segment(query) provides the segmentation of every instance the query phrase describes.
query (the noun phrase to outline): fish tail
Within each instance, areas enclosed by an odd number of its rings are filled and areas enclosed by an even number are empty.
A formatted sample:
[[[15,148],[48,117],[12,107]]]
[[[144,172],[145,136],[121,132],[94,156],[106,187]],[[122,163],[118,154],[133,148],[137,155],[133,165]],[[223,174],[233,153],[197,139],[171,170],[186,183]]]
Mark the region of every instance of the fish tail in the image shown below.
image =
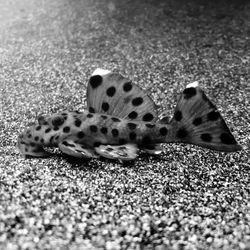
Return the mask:
[[[187,86],[182,93],[175,109],[174,115],[170,123],[170,130],[169,136],[166,137],[167,142],[179,142],[197,145],[214,150],[228,152],[240,151],[241,147],[236,141],[218,110],[216,107],[208,98],[198,85],[199,83],[195,82],[188,85]],[[161,124],[168,123],[166,117],[163,117],[160,121]]]

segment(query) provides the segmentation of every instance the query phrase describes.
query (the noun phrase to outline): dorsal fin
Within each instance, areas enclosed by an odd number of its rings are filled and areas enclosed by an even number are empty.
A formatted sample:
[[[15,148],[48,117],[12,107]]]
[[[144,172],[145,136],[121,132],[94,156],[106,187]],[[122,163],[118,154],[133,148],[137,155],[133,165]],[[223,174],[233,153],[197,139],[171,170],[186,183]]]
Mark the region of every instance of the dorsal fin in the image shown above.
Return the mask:
[[[129,80],[118,73],[113,73],[107,70],[97,69],[92,75],[89,81],[87,89],[87,106],[90,112],[103,113],[131,120],[140,120],[154,122],[157,118],[156,106],[150,97],[146,93],[146,92],[136,85]]]

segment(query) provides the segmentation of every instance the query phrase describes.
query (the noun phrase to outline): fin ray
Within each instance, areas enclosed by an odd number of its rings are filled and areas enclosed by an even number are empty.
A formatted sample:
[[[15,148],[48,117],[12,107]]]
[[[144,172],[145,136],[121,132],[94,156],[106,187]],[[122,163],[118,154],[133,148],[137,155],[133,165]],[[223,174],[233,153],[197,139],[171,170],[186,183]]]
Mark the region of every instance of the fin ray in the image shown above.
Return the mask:
[[[156,106],[152,99],[147,95],[147,93],[138,86],[134,84],[128,79],[124,77],[120,74],[107,71],[99,69],[100,70],[95,70],[89,81],[87,89],[87,106],[90,112],[104,113],[122,118],[125,118],[131,120],[141,120],[154,122],[157,118]]]
[[[174,142],[181,142],[193,144],[215,150],[220,151],[231,152],[236,151],[241,149],[241,145],[238,145],[236,141],[220,113],[217,109],[215,105],[210,101],[201,88],[200,88],[197,83],[193,85],[189,85],[184,90],[177,104],[175,111],[174,116],[170,123],[172,125],[173,131],[171,141]]]

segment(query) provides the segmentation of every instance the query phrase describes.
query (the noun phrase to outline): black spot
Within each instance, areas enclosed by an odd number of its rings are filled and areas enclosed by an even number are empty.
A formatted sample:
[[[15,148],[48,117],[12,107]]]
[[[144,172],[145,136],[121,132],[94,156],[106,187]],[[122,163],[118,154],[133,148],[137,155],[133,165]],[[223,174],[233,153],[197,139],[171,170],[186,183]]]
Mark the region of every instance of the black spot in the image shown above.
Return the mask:
[[[127,142],[124,138],[120,138],[122,139],[119,139],[119,144],[121,144],[122,145],[127,143]]]
[[[102,144],[99,142],[94,142],[93,146],[96,147],[98,147]]]
[[[188,134],[185,128],[180,128],[177,132],[177,137],[181,139],[185,138]]]
[[[32,142],[31,141],[30,146],[34,147],[35,145],[36,144]]]
[[[208,120],[213,121],[215,121],[219,119],[220,115],[218,111],[216,110],[212,110],[214,111],[209,112],[207,116]]]
[[[130,140],[136,140],[137,134],[135,132],[131,132],[129,135]]]
[[[113,97],[116,91],[116,88],[112,86],[108,88],[106,92],[106,93],[109,97]]]
[[[155,126],[155,124],[147,123],[146,124],[145,123],[146,127],[150,128],[154,128]]]
[[[93,116],[93,114],[89,113],[88,115],[87,113],[87,118],[92,118]]]
[[[182,117],[182,112],[178,110],[178,111],[175,112],[174,117],[176,121],[181,121]]]
[[[40,141],[42,143],[44,143],[44,139],[42,137]]]
[[[152,121],[154,118],[154,116],[150,113],[146,113],[143,117],[143,121]]]
[[[132,130],[136,129],[137,125],[137,124],[129,122],[128,124],[127,124],[129,129]]]
[[[31,138],[33,136],[30,134],[28,134],[28,138]]]
[[[69,133],[70,131],[70,127],[67,126],[63,128],[63,132],[65,133]]]
[[[110,152],[114,150],[113,148],[107,148],[106,151]]]
[[[203,133],[203,135],[202,133],[200,137],[203,141],[207,142],[211,142],[212,140],[212,136],[208,133]]]
[[[59,129],[59,127],[54,127],[53,129],[54,131],[58,131]]]
[[[123,89],[125,92],[129,92],[132,88],[132,83],[130,82],[128,82],[123,85]]]
[[[103,115],[101,115],[101,118],[105,120],[107,119],[107,116]]]
[[[81,112],[77,110],[74,110],[76,111],[72,111],[75,112],[76,114],[80,114]]]
[[[103,102],[102,105],[102,110],[106,112],[107,111],[109,110],[109,104],[107,102]]]
[[[146,144],[145,145],[153,143],[152,142],[152,140],[150,136],[147,135],[143,137],[142,140],[142,144]]]
[[[106,134],[107,134],[108,130],[106,127],[103,127],[100,129],[101,133]]]
[[[138,115],[138,113],[134,111],[133,111],[127,116],[131,119],[136,119]]]
[[[95,113],[95,109],[93,107],[89,107],[89,112],[94,113]]]
[[[67,113],[61,113],[62,116],[67,116]]]
[[[168,129],[166,127],[162,127],[162,129],[161,127],[159,131],[162,136],[166,136],[168,132]]]
[[[68,143],[67,141],[63,141],[62,144],[66,146],[75,147],[75,145],[73,144]]]
[[[111,120],[115,122],[120,122],[121,120],[115,117],[112,117]]]
[[[59,138],[59,135],[58,134],[55,138],[56,142]]]
[[[47,128],[45,131],[45,133],[49,133],[51,130],[51,128]]]
[[[38,135],[37,137],[36,135],[34,139],[36,140],[34,141],[36,141],[40,140],[39,139]]]
[[[118,150],[124,150],[128,149],[124,146],[122,146],[118,148],[120,149]]]
[[[76,127],[80,127],[81,125],[81,120],[80,119],[76,119],[74,123]]]
[[[53,118],[52,122],[53,126],[57,127],[62,125],[64,122],[64,118],[62,116],[58,116],[54,118]]]
[[[85,136],[84,132],[81,131],[77,133],[77,137],[80,139],[81,139]]]
[[[102,76],[98,75],[94,75],[96,76],[92,76],[89,81],[90,84],[93,89],[94,89],[101,85],[102,83],[102,79],[103,81]]]
[[[226,133],[222,133],[220,137],[222,143],[225,144],[237,144],[237,143],[233,136],[231,135],[233,134]]]
[[[90,131],[95,133],[96,131],[97,133],[97,126],[93,125],[90,125]]]
[[[41,128],[41,126],[37,126],[36,129],[38,132]]]
[[[192,87],[188,88],[186,88],[183,92],[185,100],[186,99],[188,99],[196,95],[197,91],[196,92],[196,88]]]
[[[202,124],[202,118],[200,117],[196,118],[195,118],[193,122],[193,124],[196,126],[200,126],[198,125]]]
[[[132,103],[134,106],[138,106],[142,104],[143,102],[143,98],[141,97],[136,97],[138,98],[134,98],[132,101]]]
[[[114,137],[116,137],[120,134],[119,133],[118,129],[112,129],[112,131],[111,132]]]

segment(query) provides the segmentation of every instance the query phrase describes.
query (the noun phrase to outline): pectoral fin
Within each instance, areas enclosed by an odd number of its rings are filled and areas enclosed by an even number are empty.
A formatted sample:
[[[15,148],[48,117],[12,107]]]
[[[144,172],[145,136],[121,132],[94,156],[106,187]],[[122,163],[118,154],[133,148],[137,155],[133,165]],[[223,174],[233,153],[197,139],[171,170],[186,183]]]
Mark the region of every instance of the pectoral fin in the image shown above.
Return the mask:
[[[69,140],[64,140],[63,142],[58,145],[61,151],[66,154],[74,157],[81,158],[98,158],[98,156],[93,149],[88,148],[84,145],[73,142],[75,141]]]
[[[95,151],[100,155],[106,158],[112,159],[116,159],[124,161],[127,161],[135,159],[137,155],[138,149],[137,145],[133,144],[126,144],[124,145],[115,145],[117,146],[111,145],[100,145],[100,146],[95,148]]]

